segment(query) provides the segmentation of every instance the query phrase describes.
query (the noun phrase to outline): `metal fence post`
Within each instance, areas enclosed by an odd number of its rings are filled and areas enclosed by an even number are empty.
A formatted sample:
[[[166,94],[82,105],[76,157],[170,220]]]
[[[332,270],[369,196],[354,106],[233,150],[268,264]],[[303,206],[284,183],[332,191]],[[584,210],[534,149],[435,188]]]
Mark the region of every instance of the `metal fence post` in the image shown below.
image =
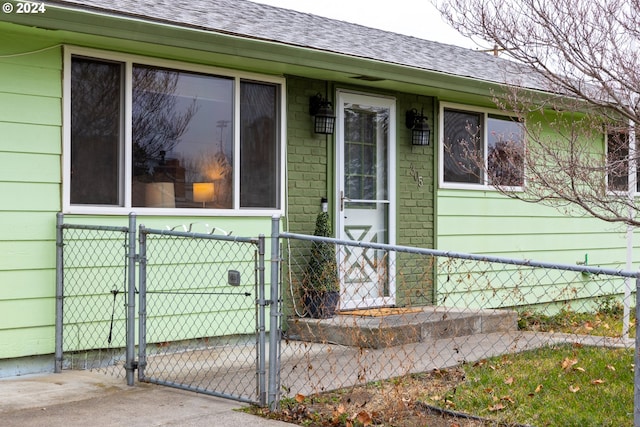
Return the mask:
[[[129,216],[128,245],[127,265],[128,271],[127,311],[126,328],[127,328],[126,337],[126,360],[125,364],[127,385],[134,386],[135,354],[135,295],[136,285],[135,281],[136,277],[135,266],[137,256],[136,251],[136,215],[132,212]]]
[[[146,298],[147,260],[146,255],[147,243],[147,236],[144,225],[141,225],[139,235],[139,305],[138,309],[139,313],[139,326],[138,331],[139,337],[138,360],[138,380],[142,382],[145,378],[146,358],[146,329],[147,313]]]
[[[279,284],[280,252],[280,239],[279,235],[280,225],[280,217],[275,215],[272,218],[271,243],[271,271],[270,280],[271,300],[270,315],[269,370],[269,381],[268,404],[271,410],[277,410],[279,403],[279,397],[278,393],[280,378],[280,307]]]
[[[63,301],[64,295],[63,276],[64,272],[63,255],[63,229],[64,215],[61,213],[57,213],[56,230],[56,307],[55,330],[55,353],[54,372],[59,374],[62,370],[63,356]]]
[[[266,332],[265,314],[267,302],[265,298],[265,236],[261,234],[259,237],[258,246],[258,303],[259,307],[258,318],[258,397],[260,406],[264,406],[266,402],[266,396],[267,392],[266,385]]]
[[[638,326],[638,319],[640,319],[640,277],[636,277],[636,306],[635,310],[636,322],[636,328],[634,350],[634,427],[640,427],[640,357],[639,353],[640,337],[640,329]]]

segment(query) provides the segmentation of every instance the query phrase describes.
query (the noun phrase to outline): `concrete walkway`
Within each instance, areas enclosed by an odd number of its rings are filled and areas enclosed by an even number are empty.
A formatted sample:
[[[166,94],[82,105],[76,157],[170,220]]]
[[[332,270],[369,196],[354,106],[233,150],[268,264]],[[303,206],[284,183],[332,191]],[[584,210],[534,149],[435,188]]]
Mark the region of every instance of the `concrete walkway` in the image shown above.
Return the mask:
[[[137,383],[132,387],[128,387],[124,379],[88,371],[65,371],[60,374],[48,374],[0,379],[0,423],[3,427],[68,426],[171,426],[242,426],[246,425],[270,427],[287,426],[291,424],[266,419],[237,411],[243,404],[233,401],[151,384]]]
[[[0,425],[7,426],[161,426],[242,426],[246,425],[272,427],[292,425],[282,422],[269,420],[237,411],[243,404],[233,401],[157,385],[136,382],[135,386],[129,388],[123,378],[98,372],[80,371],[65,371],[60,374],[37,375],[0,379]],[[444,368],[501,354],[521,351],[546,345],[567,342],[580,342],[586,345],[633,346],[633,340],[609,339],[573,335],[524,332],[507,332],[451,338],[382,349],[361,349],[350,347],[289,341],[282,348],[281,385],[291,396],[297,393],[308,394],[353,384],[361,381],[387,378],[412,372],[422,372],[437,368]]]

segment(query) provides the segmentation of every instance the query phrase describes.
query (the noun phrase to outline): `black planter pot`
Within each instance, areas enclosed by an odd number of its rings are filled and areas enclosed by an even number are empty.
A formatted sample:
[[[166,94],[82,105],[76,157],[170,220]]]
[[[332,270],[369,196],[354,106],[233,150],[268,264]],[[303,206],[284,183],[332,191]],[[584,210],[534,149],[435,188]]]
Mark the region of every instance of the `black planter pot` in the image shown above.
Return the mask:
[[[307,291],[305,298],[305,303],[307,315],[312,318],[321,319],[334,317],[339,300],[339,292],[335,291]]]

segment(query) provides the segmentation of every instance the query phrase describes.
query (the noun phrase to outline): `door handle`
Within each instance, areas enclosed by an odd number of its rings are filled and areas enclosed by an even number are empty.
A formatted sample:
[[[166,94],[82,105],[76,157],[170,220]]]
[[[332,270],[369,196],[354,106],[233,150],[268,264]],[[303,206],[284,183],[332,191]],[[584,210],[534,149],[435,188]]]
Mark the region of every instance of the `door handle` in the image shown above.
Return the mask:
[[[347,197],[344,196],[344,191],[340,191],[340,210],[341,212],[344,211],[344,201],[351,201],[351,199]]]

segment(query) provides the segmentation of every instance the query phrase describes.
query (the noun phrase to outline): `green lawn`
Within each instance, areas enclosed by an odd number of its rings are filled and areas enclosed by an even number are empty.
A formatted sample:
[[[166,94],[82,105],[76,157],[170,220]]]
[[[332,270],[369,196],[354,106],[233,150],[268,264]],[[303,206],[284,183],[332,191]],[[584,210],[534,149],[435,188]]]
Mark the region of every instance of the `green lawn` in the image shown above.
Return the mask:
[[[541,349],[489,359],[465,367],[465,381],[441,395],[423,397],[428,404],[509,423],[528,424],[538,426],[633,426],[633,349],[607,349],[564,345],[558,347]]]

